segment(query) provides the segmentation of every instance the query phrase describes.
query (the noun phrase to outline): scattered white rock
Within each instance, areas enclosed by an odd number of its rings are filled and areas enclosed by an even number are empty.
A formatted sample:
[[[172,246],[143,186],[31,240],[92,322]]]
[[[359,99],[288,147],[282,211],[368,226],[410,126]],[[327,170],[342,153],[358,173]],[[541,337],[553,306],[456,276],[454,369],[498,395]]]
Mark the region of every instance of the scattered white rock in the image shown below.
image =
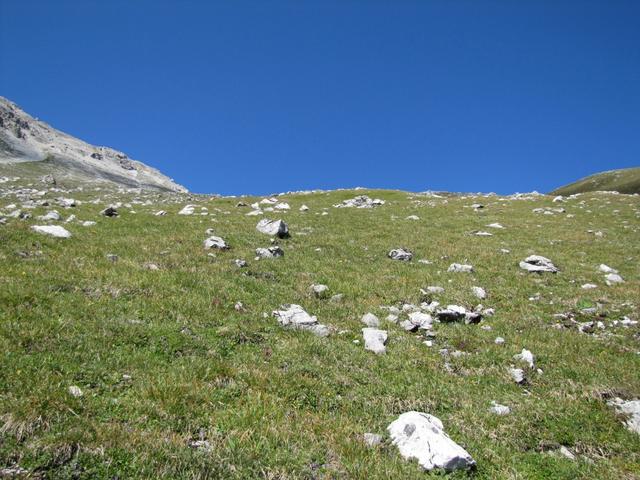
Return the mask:
[[[511,411],[510,407],[496,403],[495,401],[491,401],[492,405],[489,409],[490,412],[500,416],[508,415]]]
[[[505,343],[505,339],[502,337],[496,337],[496,339],[494,341],[495,344],[498,345],[503,345]]]
[[[108,217],[117,217],[119,214],[116,207],[112,206],[109,206],[104,209],[99,213],[102,215]]]
[[[287,224],[282,220],[276,220],[262,219],[257,224],[256,228],[259,232],[273,236],[276,236],[280,238],[285,238],[289,236],[289,232]]]
[[[77,386],[73,385],[69,387],[68,388],[68,393],[72,396],[76,398],[82,397],[83,395],[83,391]]]
[[[307,330],[318,336],[325,337],[329,335],[329,328],[326,326],[319,323],[316,317],[308,314],[301,306],[294,304],[281,305],[281,310],[273,311],[273,315],[277,318],[280,325],[287,328]]]
[[[473,285],[472,290],[473,294],[479,299],[485,299],[487,295],[485,290],[482,287],[474,286]]]
[[[413,255],[411,251],[401,248],[397,248],[399,249],[395,249],[391,250],[388,254],[388,257],[394,260],[405,261],[409,261],[412,259]]]
[[[39,233],[49,235],[58,238],[69,238],[72,236],[70,232],[63,227],[59,226],[46,225],[44,226],[32,226],[31,229]]]
[[[619,273],[618,270],[615,269],[606,265],[607,264],[600,264],[599,267],[599,271],[606,274],[615,274]]]
[[[363,436],[363,440],[366,445],[370,447],[374,447],[379,445],[382,441],[382,436],[378,434],[370,433],[364,433]]]
[[[361,322],[367,326],[368,327],[376,328],[380,326],[380,322],[377,316],[371,313],[367,313],[361,318]]]
[[[526,379],[525,375],[524,370],[517,368],[511,368],[510,367],[509,372],[513,380],[518,384],[522,384],[526,383]]]
[[[449,272],[464,273],[470,273],[474,271],[474,269],[472,265],[464,264],[454,263],[449,266],[449,267],[447,271]]]
[[[373,328],[363,328],[362,330],[363,338],[365,342],[365,349],[373,352],[377,354],[382,354],[386,353],[386,346],[388,335],[386,331]]]
[[[314,284],[312,285],[311,285],[310,289],[314,295],[318,298],[324,298],[328,297],[329,289],[327,285],[319,284]]]
[[[608,286],[611,286],[618,283],[624,283],[623,279],[619,274],[615,273],[610,273],[606,275],[605,276],[605,281]]]
[[[38,217],[39,220],[46,221],[60,221],[62,217],[61,216],[57,211],[53,210],[54,211],[50,211],[46,214]]]
[[[441,469],[448,471],[471,468],[475,466],[475,462],[469,453],[451,439],[444,431],[443,424],[437,417],[421,412],[410,411],[402,414],[387,427],[393,444],[397,446],[401,455],[406,459],[416,459],[422,468],[426,470]]]
[[[535,368],[534,366],[535,360],[534,356],[531,351],[524,349],[523,348],[520,354],[516,354],[513,358],[518,361],[520,361],[526,363],[531,369]]]
[[[273,246],[266,248],[256,248],[256,254],[258,259],[263,258],[275,258],[284,256],[284,251],[281,247],[277,246]]]
[[[342,203],[334,205],[334,207],[339,208],[372,208],[377,206],[384,205],[385,201],[378,199],[372,199],[365,195],[355,196],[353,199],[344,200]]]
[[[581,286],[582,289],[587,290],[592,289],[596,289],[598,285],[590,283],[586,283]]]
[[[530,272],[547,272],[556,273],[560,270],[547,258],[542,256],[536,255],[531,255],[524,260],[520,262],[519,267]]]
[[[193,214],[195,209],[195,205],[187,205],[181,209],[178,213],[180,215],[191,215]]]
[[[204,249],[210,249],[214,248],[215,249],[225,250],[229,248],[225,241],[220,237],[216,236],[211,236],[204,241]]]
[[[617,397],[608,402],[609,405],[615,408],[618,413],[627,417],[624,422],[625,426],[631,431],[640,434],[640,400],[630,400],[626,401]]]

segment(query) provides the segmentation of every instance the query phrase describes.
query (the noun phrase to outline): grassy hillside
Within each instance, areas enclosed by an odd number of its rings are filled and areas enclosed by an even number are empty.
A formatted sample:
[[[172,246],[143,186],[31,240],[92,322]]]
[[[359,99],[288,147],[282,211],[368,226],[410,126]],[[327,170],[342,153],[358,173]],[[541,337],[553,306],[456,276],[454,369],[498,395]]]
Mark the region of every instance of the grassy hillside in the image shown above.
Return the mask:
[[[640,193],[640,168],[634,168],[615,170],[600,173],[589,176],[568,185],[559,188],[550,193],[553,195],[563,195],[565,196],[580,193],[596,191],[615,191],[621,193],[629,194]]]
[[[53,205],[31,209],[32,219],[9,218],[0,231],[0,466],[20,466],[33,478],[123,478],[407,479],[436,477],[402,458],[387,438],[377,447],[365,446],[363,432],[385,434],[386,426],[404,411],[419,410],[440,417],[448,434],[476,459],[476,473],[452,473],[448,478],[503,479],[640,478],[640,436],[627,430],[606,401],[609,396],[640,397],[640,329],[613,322],[639,318],[640,198],[620,195],[588,194],[559,205],[546,196],[517,199],[490,197],[440,199],[396,191],[349,191],[284,195],[292,211],[264,215],[288,221],[292,237],[276,242],[286,251],[283,258],[255,261],[255,248],[270,246],[270,238],[254,228],[261,217],[247,216],[248,207],[236,207],[237,198],[216,198],[149,193],[140,195],[87,189],[69,192],[50,191],[42,198]],[[409,333],[387,320],[385,306],[421,303],[420,288],[432,285],[445,287],[437,301],[474,308],[479,302],[470,288],[483,286],[489,295],[481,304],[496,311],[478,325],[435,324],[434,346],[426,347],[424,333]],[[284,303],[297,303],[335,331],[327,338],[282,328],[270,313]],[[390,336],[385,356],[364,350],[360,318],[367,312],[375,313]],[[64,224],[73,238],[57,239],[33,233],[34,218],[54,208],[79,220]],[[523,347],[533,351],[540,372],[528,371],[529,385],[516,385],[507,371]],[[546,255],[561,269],[558,274],[526,274],[517,263],[532,254]],[[387,201],[374,209],[332,208],[334,204],[362,193]],[[553,316],[573,311],[578,321],[602,320],[604,328],[582,333],[570,322]],[[208,227],[232,246],[227,252],[202,249]],[[598,268],[601,262],[618,269],[626,282],[607,287]],[[344,294],[341,302],[314,298],[308,288],[313,283],[327,284],[332,294]],[[386,252],[401,246],[414,252],[412,262],[390,261]],[[101,217],[98,211],[117,200],[125,203],[118,218]],[[53,204],[60,195],[84,201],[75,208],[63,209]],[[511,415],[497,416],[489,412],[492,400],[511,407]],[[447,273],[452,262],[473,264],[474,273]],[[8,204],[26,200],[5,192],[0,210],[9,214]],[[194,216],[176,215],[186,203],[197,204]],[[577,457],[572,461],[556,452],[564,445]],[[532,209],[565,207],[566,211],[545,214]],[[78,386],[84,395],[70,396],[69,386]],[[248,268],[237,268],[233,260],[247,259]],[[493,236],[473,236],[476,230],[488,230]],[[598,285],[594,290],[581,289],[586,282]],[[95,226],[82,226],[78,221],[95,220]],[[485,227],[499,221],[505,230]],[[493,342],[499,335],[507,341],[502,346]],[[194,448],[196,440],[206,440],[205,447]],[[472,203],[484,203],[484,209],[469,208]],[[153,215],[162,208],[167,216]]]

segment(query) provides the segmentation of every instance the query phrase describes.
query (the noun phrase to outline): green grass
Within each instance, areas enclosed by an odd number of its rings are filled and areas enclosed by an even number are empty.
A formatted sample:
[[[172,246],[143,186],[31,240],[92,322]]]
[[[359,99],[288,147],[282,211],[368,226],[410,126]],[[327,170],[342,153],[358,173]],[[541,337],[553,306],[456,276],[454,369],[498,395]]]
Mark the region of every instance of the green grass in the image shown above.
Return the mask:
[[[386,426],[405,410],[420,410],[440,417],[449,435],[468,450],[479,464],[476,473],[454,473],[448,478],[502,479],[640,478],[640,436],[627,431],[601,396],[610,391],[626,397],[640,397],[639,328],[616,328],[597,336],[553,328],[553,314],[600,304],[609,322],[627,315],[638,320],[640,281],[639,198],[616,195],[585,195],[562,205],[574,216],[532,214],[534,207],[555,206],[550,197],[511,201],[496,196],[480,200],[487,207],[477,212],[466,207],[479,199],[452,197],[442,200],[393,191],[347,191],[285,196],[293,210],[265,216],[287,220],[292,237],[278,242],[286,251],[282,259],[253,261],[255,247],[270,245],[269,237],[254,230],[259,217],[247,217],[235,199],[147,194],[156,204],[120,208],[121,217],[110,219],[97,215],[113,195],[88,190],[67,195],[82,200],[103,199],[59,212],[99,222],[91,228],[69,223],[72,239],[56,239],[36,234],[29,227],[39,222],[11,219],[0,231],[0,466],[17,464],[41,478],[340,478],[371,479],[436,477],[402,459],[387,439],[379,448],[366,448],[359,437],[365,432],[385,433]],[[483,321],[492,331],[473,325],[436,325],[436,346],[427,348],[420,337],[383,321],[390,337],[386,356],[377,356],[363,349],[359,318],[368,311],[386,317],[380,306],[420,301],[419,288],[437,284],[446,288],[440,302],[476,306],[470,286],[481,285],[490,295],[482,304],[496,309],[496,315]],[[306,332],[283,330],[269,313],[284,303],[298,303],[324,323],[344,332],[320,339]],[[523,347],[533,351],[544,374],[534,376],[526,389],[511,382],[506,368]],[[556,275],[530,275],[518,269],[518,261],[533,253],[549,256],[562,271]],[[362,192],[388,201],[377,209],[335,209],[330,206]],[[311,283],[324,283],[345,297],[341,304],[313,298],[308,290]],[[209,252],[201,247],[210,226],[232,246],[228,252]],[[602,262],[619,269],[626,283],[607,288],[596,267]],[[385,253],[400,245],[414,251],[414,262],[389,261]],[[212,215],[178,216],[177,212],[188,202],[206,206]],[[460,349],[471,355],[450,359],[454,372],[446,370],[439,348]],[[468,234],[496,221],[508,227],[485,239]],[[579,456],[575,462],[553,455],[543,449],[564,444]],[[492,400],[512,406],[512,415],[498,418],[488,412]],[[452,262],[473,263],[474,274],[446,273]],[[211,451],[190,449],[189,442],[202,437],[210,441]],[[80,386],[85,396],[75,399],[66,392],[70,385]],[[234,258],[249,260],[249,269],[235,268]],[[598,283],[598,290],[581,290],[586,282]],[[159,272],[143,268],[147,262],[157,263]],[[105,258],[110,252],[120,256],[116,264]],[[496,335],[507,339],[504,346],[494,345]],[[170,212],[166,217],[152,216],[160,208]],[[123,202],[134,200],[133,194],[119,194]],[[420,257],[434,261],[431,266],[416,262]],[[242,313],[233,308],[238,300],[246,307]],[[5,196],[0,208],[17,200]],[[605,236],[597,237],[586,230],[601,230]],[[404,220],[407,215],[419,215],[420,221]],[[304,214],[297,210],[304,203],[311,209]]]
[[[562,195],[566,196],[581,193],[597,191],[615,191],[620,193],[629,194],[640,193],[640,167],[638,168],[632,168],[608,171],[599,173],[586,177],[568,185],[559,188],[550,193],[553,195]]]

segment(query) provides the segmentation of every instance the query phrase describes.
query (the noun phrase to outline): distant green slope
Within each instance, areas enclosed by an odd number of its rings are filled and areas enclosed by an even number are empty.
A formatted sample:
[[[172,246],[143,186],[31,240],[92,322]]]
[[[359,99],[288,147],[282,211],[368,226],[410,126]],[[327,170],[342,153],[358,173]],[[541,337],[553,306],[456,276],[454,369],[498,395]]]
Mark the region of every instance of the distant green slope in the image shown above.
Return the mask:
[[[633,168],[614,170],[600,173],[589,176],[568,185],[558,188],[550,193],[554,195],[569,195],[593,191],[615,191],[628,194],[640,193],[640,167]]]

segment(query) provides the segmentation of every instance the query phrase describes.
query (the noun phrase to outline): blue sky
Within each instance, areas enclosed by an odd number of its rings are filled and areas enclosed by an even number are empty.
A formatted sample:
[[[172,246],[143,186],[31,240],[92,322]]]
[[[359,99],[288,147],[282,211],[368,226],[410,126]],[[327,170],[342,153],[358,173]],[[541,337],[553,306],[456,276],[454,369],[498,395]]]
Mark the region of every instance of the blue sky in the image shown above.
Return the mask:
[[[133,0],[0,0],[0,94],[57,128],[92,143],[111,146],[160,169],[193,191],[224,194],[265,193],[302,189],[364,186],[413,190],[492,191],[500,193],[550,189],[596,171],[640,165],[640,1],[387,0],[259,1]]]

